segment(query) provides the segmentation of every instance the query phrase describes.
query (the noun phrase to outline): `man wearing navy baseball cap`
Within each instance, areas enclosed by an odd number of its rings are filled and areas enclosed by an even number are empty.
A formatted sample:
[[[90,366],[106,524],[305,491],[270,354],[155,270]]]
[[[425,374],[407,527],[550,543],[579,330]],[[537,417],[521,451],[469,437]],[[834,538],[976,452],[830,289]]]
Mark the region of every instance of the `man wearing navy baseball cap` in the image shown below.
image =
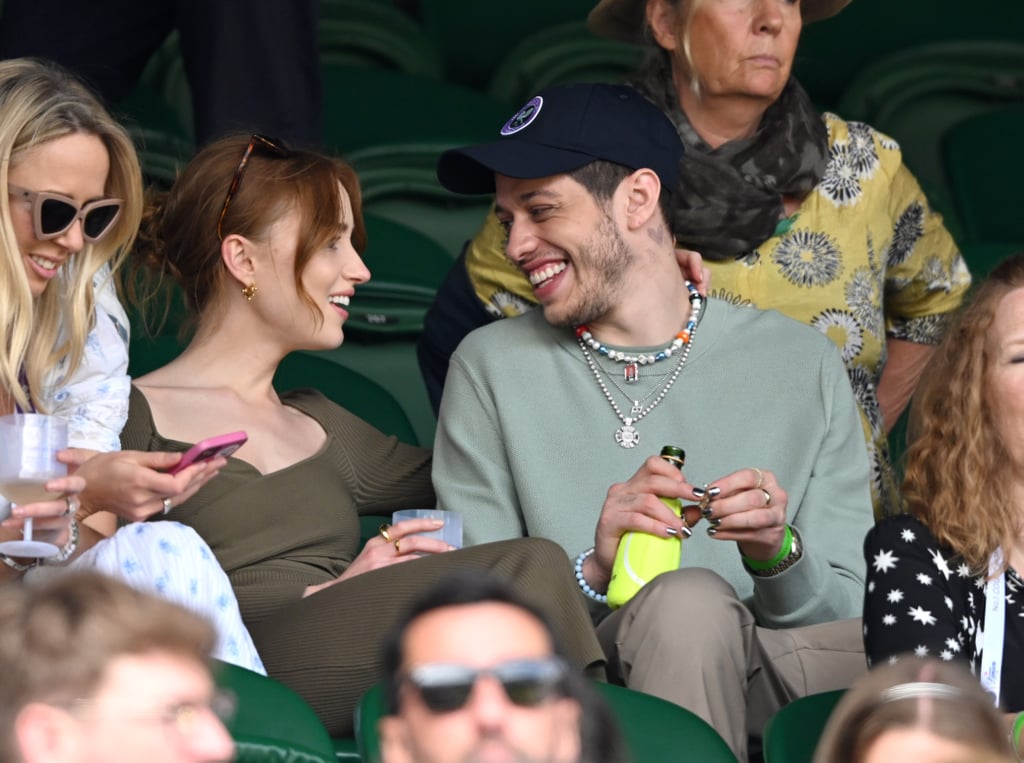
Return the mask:
[[[662,197],[678,184],[682,146],[668,117],[628,86],[573,84],[544,89],[507,121],[493,142],[446,152],[439,161],[438,179],[452,191],[495,194],[496,213],[507,234],[506,255],[527,276],[541,310],[485,326],[466,337],[451,358],[435,439],[434,482],[440,507],[462,513],[467,544],[533,534],[556,541],[572,556],[581,593],[591,599],[612,678],[686,707],[712,723],[741,760],[774,709],[803,694],[847,686],[865,668],[859,623],[864,575],[861,542],[872,521],[868,463],[856,404],[838,350],[821,333],[780,315],[703,297],[680,276]],[[683,469],[656,456],[664,444],[685,448]],[[617,560],[617,554],[646,542],[658,549]],[[664,554],[664,566],[650,573],[636,567]],[[662,498],[682,501],[681,517]]]
[[[535,96],[509,119],[500,131],[500,139],[495,142],[446,152],[438,163],[438,176],[443,185],[455,192],[469,194],[494,193],[494,173],[517,178],[535,178],[570,172],[596,160],[610,161],[633,169],[644,167],[655,170],[663,187],[669,190],[675,186],[683,146],[673,125],[658,108],[632,87],[582,84],[553,90],[555,97]]]

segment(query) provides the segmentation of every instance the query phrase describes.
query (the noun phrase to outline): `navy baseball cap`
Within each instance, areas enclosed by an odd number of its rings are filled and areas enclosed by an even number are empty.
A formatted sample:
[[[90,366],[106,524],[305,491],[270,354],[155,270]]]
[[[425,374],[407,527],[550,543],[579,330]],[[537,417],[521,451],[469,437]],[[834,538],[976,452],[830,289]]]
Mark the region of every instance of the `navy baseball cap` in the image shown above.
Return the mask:
[[[684,148],[674,125],[660,109],[631,86],[599,83],[576,83],[547,87],[532,98],[504,124],[496,141],[445,151],[438,161],[437,176],[443,186],[454,192],[468,194],[494,193],[494,173],[516,178],[541,178],[572,171],[596,160],[613,162],[634,170],[648,168],[657,173],[664,188],[672,192],[679,183],[679,164]]]

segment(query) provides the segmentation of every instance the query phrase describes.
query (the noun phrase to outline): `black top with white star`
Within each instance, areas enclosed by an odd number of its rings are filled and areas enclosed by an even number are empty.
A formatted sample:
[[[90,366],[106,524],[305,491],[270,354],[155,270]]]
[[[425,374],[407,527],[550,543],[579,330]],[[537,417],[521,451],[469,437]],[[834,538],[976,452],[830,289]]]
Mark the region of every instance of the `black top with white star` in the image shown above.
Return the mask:
[[[928,528],[917,519],[907,514],[881,520],[868,532],[864,546],[867,574],[863,619],[865,648],[869,664],[895,660],[897,656],[910,653],[920,657],[931,656],[945,660],[964,659],[977,676],[981,661],[986,591],[985,575],[972,575],[967,565],[948,548],[940,546]],[[1009,568],[1005,576],[1006,590],[1005,628],[1001,683],[1001,704],[1004,710],[1014,712],[1024,710],[1024,597],[1020,596],[1024,583],[1016,570]]]

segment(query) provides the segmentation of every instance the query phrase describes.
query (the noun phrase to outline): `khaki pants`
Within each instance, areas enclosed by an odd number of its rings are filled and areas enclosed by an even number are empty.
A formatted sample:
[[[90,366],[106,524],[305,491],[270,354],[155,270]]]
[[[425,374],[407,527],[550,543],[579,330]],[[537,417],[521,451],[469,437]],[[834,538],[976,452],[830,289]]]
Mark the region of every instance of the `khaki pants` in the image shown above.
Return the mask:
[[[757,625],[750,610],[739,600],[733,588],[717,574],[702,568],[688,568],[659,576],[640,591],[626,606],[614,612],[597,627],[608,661],[609,678],[634,689],[667,699],[697,714],[712,725],[726,741],[741,762],[747,760],[748,736],[758,749],[764,725],[777,709],[800,696],[846,687],[867,670],[859,618],[789,629],[774,630]]]

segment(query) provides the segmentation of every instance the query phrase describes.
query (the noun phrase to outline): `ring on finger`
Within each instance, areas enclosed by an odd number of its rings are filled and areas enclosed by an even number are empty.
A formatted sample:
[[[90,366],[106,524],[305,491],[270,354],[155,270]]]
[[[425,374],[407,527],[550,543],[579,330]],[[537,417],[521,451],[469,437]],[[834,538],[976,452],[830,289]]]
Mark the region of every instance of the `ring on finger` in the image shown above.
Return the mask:
[[[79,508],[79,503],[73,496],[69,495],[65,497],[67,507],[62,516],[72,516],[76,514]]]
[[[396,552],[397,555],[401,555],[400,543],[400,539],[395,539],[393,542]]]
[[[390,535],[390,524],[384,523],[379,526],[379,533],[383,539],[387,542],[392,542],[392,539]]]
[[[761,492],[763,493],[765,501],[764,506],[766,507],[771,506],[772,502],[772,496],[767,489],[761,488]]]
[[[754,485],[755,489],[761,489],[764,483],[764,474],[759,468],[755,467],[750,467],[752,471],[756,474],[757,478],[755,486]]]
[[[165,497],[162,502],[162,512],[164,515],[168,514],[173,507],[171,497]]]

